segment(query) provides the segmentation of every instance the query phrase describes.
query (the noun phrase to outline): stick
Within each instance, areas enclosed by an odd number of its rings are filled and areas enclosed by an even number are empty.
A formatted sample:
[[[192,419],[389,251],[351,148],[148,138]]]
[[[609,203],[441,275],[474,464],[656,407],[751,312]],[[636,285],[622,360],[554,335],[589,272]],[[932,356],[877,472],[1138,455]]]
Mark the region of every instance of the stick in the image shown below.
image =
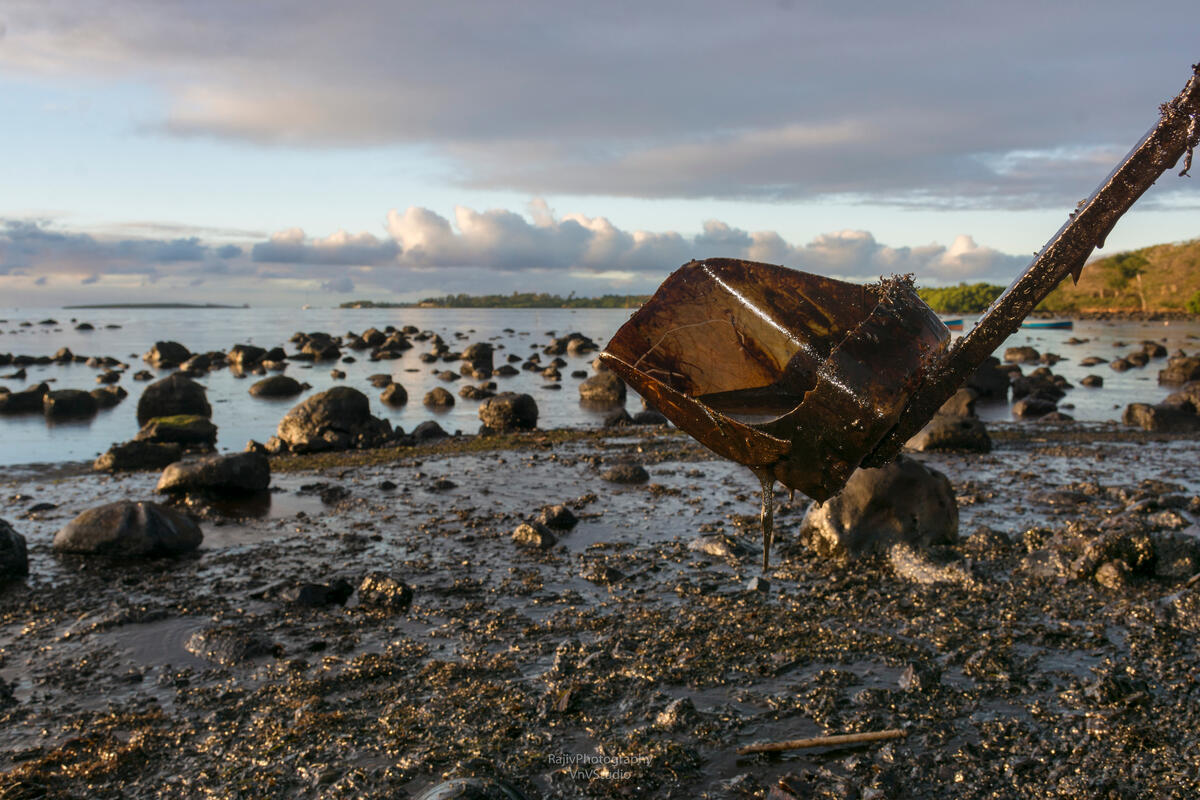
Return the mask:
[[[742,747],[737,750],[738,755],[773,752],[781,752],[799,749],[867,743],[902,738],[907,735],[905,731],[897,729],[880,731],[817,737],[785,741],[753,744]]]
[[[1022,274],[997,299],[969,334],[959,339],[911,399],[900,421],[862,462],[863,467],[880,466],[890,461],[910,438],[925,425],[974,370],[1019,327],[1021,322],[1069,273],[1077,279],[1092,250],[1101,247],[1118,220],[1157,179],[1184,156],[1189,167],[1191,153],[1197,145],[1197,119],[1200,115],[1200,64],[1196,64],[1184,89],[1172,100],[1160,106],[1160,119],[1087,200],[1083,201]]]

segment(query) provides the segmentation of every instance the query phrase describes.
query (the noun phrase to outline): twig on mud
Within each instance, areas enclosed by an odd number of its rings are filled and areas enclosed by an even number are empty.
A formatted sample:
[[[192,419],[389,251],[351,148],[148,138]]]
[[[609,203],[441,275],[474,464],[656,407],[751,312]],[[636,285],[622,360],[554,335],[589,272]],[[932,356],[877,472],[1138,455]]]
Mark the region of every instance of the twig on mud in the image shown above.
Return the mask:
[[[737,750],[738,755],[773,752],[781,752],[799,749],[867,743],[902,738],[908,734],[899,728],[880,731],[807,738],[777,742],[757,743],[742,747]]]

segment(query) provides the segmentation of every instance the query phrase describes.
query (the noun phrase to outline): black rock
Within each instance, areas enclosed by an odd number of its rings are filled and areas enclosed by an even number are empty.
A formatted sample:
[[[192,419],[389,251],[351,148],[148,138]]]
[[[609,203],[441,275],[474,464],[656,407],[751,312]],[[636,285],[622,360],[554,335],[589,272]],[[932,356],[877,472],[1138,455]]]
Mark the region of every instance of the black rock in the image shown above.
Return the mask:
[[[24,537],[13,529],[7,521],[0,519],[0,585],[12,580],[28,575],[28,563],[26,541]]]
[[[358,588],[358,601],[360,606],[390,612],[405,612],[411,605],[414,593],[412,587],[396,578],[381,572],[371,572],[364,577]]]
[[[201,544],[203,536],[198,525],[185,515],[151,502],[118,501],[85,511],[57,532],[53,541],[55,551],[126,557],[176,555],[193,551]]]
[[[113,445],[108,451],[97,458],[93,464],[93,469],[100,471],[127,471],[160,469],[182,458],[182,447],[176,443],[159,443],[136,440],[120,444]]]
[[[161,493],[177,493],[204,492],[214,494],[231,494],[260,492],[266,490],[270,483],[270,467],[266,456],[256,453],[245,452],[233,454],[212,456],[187,462],[174,463],[166,467],[155,489]]]
[[[139,399],[137,413],[138,424],[143,425],[152,418],[191,415],[209,418],[213,413],[207,400],[205,387],[185,375],[175,373],[146,387]]]
[[[536,428],[539,415],[539,410],[536,402],[530,395],[507,392],[483,400],[479,408],[478,414],[482,423],[490,432],[508,432],[520,430],[532,430]]]
[[[638,484],[648,482],[649,474],[641,465],[629,463],[623,463],[612,466],[601,474],[603,480],[615,483],[626,484]]]

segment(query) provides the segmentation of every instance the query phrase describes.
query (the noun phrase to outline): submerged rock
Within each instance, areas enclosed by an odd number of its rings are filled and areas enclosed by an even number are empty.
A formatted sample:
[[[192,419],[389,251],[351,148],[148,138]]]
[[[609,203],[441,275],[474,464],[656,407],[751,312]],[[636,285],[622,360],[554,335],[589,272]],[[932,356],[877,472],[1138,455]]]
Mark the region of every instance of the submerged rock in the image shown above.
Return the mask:
[[[579,386],[580,400],[586,405],[600,408],[605,407],[623,406],[626,399],[626,387],[623,381],[614,372],[603,372],[586,379]]]
[[[173,368],[183,363],[192,355],[187,347],[177,342],[171,341],[159,341],[142,356],[143,360],[159,368]]]
[[[151,502],[118,501],[85,511],[57,532],[53,541],[54,551],[125,557],[161,556],[182,554],[196,550],[204,537],[199,526],[185,515]]]
[[[183,463],[173,463],[166,468],[157,484],[156,491],[164,493],[206,492],[220,494],[260,492],[266,490],[270,483],[270,467],[266,456],[251,452],[213,456]]]
[[[73,389],[65,389],[48,392],[43,397],[43,410],[46,418],[54,420],[87,418],[95,415],[98,410],[98,405],[95,397],[88,391]]]
[[[147,386],[139,399],[137,413],[138,423],[142,425],[155,417],[170,417],[180,415],[192,415],[207,418],[212,416],[212,409],[207,400],[205,387],[192,379],[178,372]]]
[[[7,521],[0,519],[0,586],[8,581],[28,575],[28,563],[26,541],[22,535],[13,529]]]
[[[303,392],[306,386],[293,378],[285,375],[274,375],[256,382],[248,390],[250,395],[258,397],[287,397],[294,396]]]
[[[160,469],[182,458],[183,450],[179,444],[167,442],[133,441],[113,445],[108,451],[97,458],[93,464],[93,469],[99,471],[127,471]]]
[[[369,401],[363,393],[350,387],[340,386],[309,397],[286,414],[277,427],[277,437],[281,444],[296,453],[315,452],[377,446],[390,438],[392,431],[390,423],[372,416],[369,407]]]
[[[435,408],[449,408],[455,406],[455,400],[453,395],[448,391],[441,387],[435,387],[424,396],[423,403],[426,407]]]
[[[205,417],[194,415],[177,415],[173,416],[153,418],[147,421],[135,436],[135,440],[158,443],[177,443],[188,449],[211,450],[215,444],[218,427]]]
[[[0,393],[0,415],[5,415],[42,412],[44,407],[44,398],[49,391],[49,387],[45,382],[21,391]]]
[[[506,392],[486,399],[481,403],[478,413],[480,419],[489,432],[508,432],[518,430],[531,430],[536,428],[539,414],[537,403],[530,395]]]
[[[894,544],[903,543],[920,548],[956,542],[958,529],[958,510],[953,489],[945,475],[910,458],[902,456],[882,468],[858,469],[839,493],[823,503],[813,503],[801,523],[801,535],[818,553],[828,556],[854,556],[889,550]]]

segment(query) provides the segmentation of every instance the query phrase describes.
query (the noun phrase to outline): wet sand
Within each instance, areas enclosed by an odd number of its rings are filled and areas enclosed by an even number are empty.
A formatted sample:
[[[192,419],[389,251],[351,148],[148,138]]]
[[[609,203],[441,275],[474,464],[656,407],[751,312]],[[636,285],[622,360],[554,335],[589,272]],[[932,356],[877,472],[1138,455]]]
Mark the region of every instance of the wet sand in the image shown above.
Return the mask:
[[[993,426],[996,449],[988,455],[918,455],[951,477],[960,504],[960,544],[928,555],[963,580],[930,584],[879,556],[845,564],[818,558],[796,535],[807,501],[781,497],[769,589],[747,587],[760,572],[757,482],[747,470],[715,459],[681,433],[648,430],[544,432],[492,439],[463,437],[420,448],[273,459],[273,495],[251,508],[195,506],[206,540],[194,558],[119,563],[51,553],[53,532],[88,507],[118,499],[152,499],[157,472],[110,477],[71,468],[15,473],[0,483],[0,514],[28,539],[31,576],[0,592],[0,790],[2,798],[278,797],[411,798],[446,775],[500,775],[538,798],[762,798],[782,778],[798,798],[1198,797],[1200,752],[1200,585],[1155,564],[1109,584],[1044,567],[1047,544],[1121,527],[1153,545],[1174,530],[1194,537],[1200,505],[1196,437],[1151,435],[1110,425]],[[358,601],[312,607],[288,601],[288,588],[344,578],[355,587],[367,572],[386,572],[414,587],[411,609],[389,612]],[[891,729],[907,732],[894,742],[742,757],[735,750],[750,742]],[[544,505],[570,506],[580,522],[547,551],[518,546],[510,534]],[[651,480],[638,486],[604,482],[600,473],[623,460],[645,465]],[[724,534],[727,553],[712,555],[688,548],[702,534]]]

